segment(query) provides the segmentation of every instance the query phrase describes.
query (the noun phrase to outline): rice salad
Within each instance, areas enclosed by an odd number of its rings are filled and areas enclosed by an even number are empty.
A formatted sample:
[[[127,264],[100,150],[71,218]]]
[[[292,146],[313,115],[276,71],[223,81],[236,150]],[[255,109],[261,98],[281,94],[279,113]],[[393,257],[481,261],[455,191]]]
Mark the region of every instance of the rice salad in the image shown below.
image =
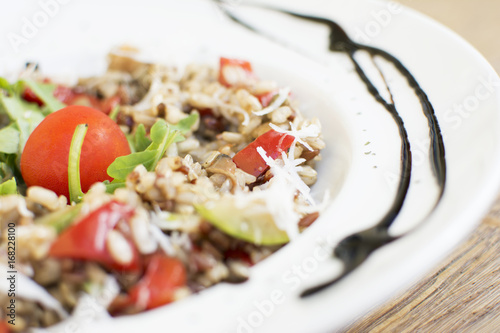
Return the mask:
[[[259,79],[246,60],[220,58],[220,65],[192,64],[181,70],[173,66],[138,61],[136,49],[124,47],[110,53],[108,70],[102,75],[80,79],[73,85],[62,84],[44,76],[36,64],[28,64],[15,83],[0,78],[0,266],[7,272],[9,263],[9,227],[15,227],[15,266],[19,278],[31,291],[16,290],[16,326],[7,325],[8,316],[0,323],[13,331],[24,331],[30,328],[51,326],[69,318],[76,313],[83,302],[91,301],[102,309],[105,316],[117,316],[137,313],[172,302],[221,282],[240,283],[248,279],[250,268],[295,238],[318,218],[323,206],[312,198],[309,187],[317,181],[316,163],[321,160],[321,150],[325,147],[318,118],[307,119],[300,112],[290,88]],[[88,159],[83,153],[93,126],[89,123],[81,132],[73,127],[62,169],[65,178],[50,176],[38,181],[46,161],[26,162],[31,138],[51,118],[78,104],[78,113],[92,108],[113,121],[123,135],[130,152],[113,159],[107,170],[106,179],[93,180],[88,189],[83,186],[84,178],[95,173],[83,168]],[[52,162],[58,158],[48,143],[32,150],[41,151]],[[5,309],[10,299],[6,290],[0,290],[0,306]],[[62,122],[40,140],[64,130]],[[51,185],[55,180],[62,183],[63,191]],[[111,155],[105,147],[92,152]],[[36,173],[22,163],[34,165]]]

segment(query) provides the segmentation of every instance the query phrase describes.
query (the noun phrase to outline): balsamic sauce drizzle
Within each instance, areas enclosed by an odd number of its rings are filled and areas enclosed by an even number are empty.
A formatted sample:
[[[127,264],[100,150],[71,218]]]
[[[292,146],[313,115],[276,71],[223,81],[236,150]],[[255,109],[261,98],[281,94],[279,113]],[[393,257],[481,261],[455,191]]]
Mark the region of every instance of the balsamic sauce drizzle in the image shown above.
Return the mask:
[[[329,51],[345,53],[351,60],[357,74],[375,100],[389,112],[397,126],[401,140],[401,160],[399,181],[395,198],[391,206],[383,218],[374,226],[346,237],[334,248],[333,255],[341,261],[344,265],[343,271],[338,277],[302,292],[301,297],[306,297],[314,294],[332,285],[341,280],[352,272],[364,262],[372,253],[381,247],[390,243],[403,236],[394,237],[389,234],[389,229],[400,212],[405,200],[409,188],[412,171],[412,157],[410,143],[404,123],[397,110],[391,94],[391,98],[389,102],[384,99],[365,73],[355,58],[356,51],[366,51],[373,59],[378,56],[393,64],[398,71],[406,78],[408,84],[418,98],[429,127],[430,145],[430,162],[439,190],[438,197],[431,212],[436,208],[443,195],[446,182],[446,167],[445,150],[440,128],[433,107],[425,93],[409,70],[396,58],[384,50],[357,43],[351,40],[343,29],[334,21],[324,18],[305,15],[285,10],[262,5],[254,5],[302,19],[325,25],[330,29]],[[223,6],[221,0],[214,0],[222,4],[220,8],[233,21],[258,34],[269,37],[257,29],[239,19]]]

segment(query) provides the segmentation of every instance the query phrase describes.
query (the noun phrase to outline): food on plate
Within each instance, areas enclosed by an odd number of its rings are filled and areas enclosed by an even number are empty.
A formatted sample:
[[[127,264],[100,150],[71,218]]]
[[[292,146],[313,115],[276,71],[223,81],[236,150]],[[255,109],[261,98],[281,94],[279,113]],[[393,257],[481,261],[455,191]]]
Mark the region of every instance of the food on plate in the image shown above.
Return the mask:
[[[317,178],[316,166],[324,146],[319,120],[305,118],[292,98],[290,88],[259,79],[248,61],[221,57],[219,65],[190,64],[181,72],[176,67],[139,61],[131,49],[119,49],[109,55],[109,69],[100,76],[79,79],[75,84],[60,83],[44,76],[37,66],[29,64],[16,83],[0,78],[0,225],[1,231],[0,266],[8,269],[8,227],[15,227],[15,269],[30,285],[30,290],[18,290],[17,329],[54,325],[77,311],[84,299],[113,316],[137,313],[164,305],[221,282],[238,283],[248,279],[248,269],[294,239],[319,216],[321,205],[316,204],[309,191]],[[9,300],[6,294],[0,294],[1,307]]]

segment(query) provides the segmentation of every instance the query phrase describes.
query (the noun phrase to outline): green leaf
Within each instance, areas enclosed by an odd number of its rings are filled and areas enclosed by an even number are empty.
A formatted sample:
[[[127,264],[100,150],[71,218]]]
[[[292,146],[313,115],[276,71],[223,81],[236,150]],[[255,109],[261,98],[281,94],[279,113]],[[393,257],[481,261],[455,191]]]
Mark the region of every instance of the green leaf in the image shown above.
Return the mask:
[[[14,93],[13,92],[13,89],[8,80],[2,77],[0,77],[0,89],[2,89],[6,91],[10,94]]]
[[[12,169],[7,163],[1,162],[0,163],[0,183],[5,181],[13,177],[14,174]],[[0,160],[3,160],[3,156],[6,156],[2,154],[0,154]]]
[[[17,185],[16,181],[14,177],[12,177],[12,178],[0,184],[0,196],[2,195],[17,194]]]
[[[55,90],[56,86],[52,84],[42,83],[38,83],[32,80],[28,79],[24,79],[20,82],[29,87],[38,98],[43,102],[46,109],[51,113],[60,109],[66,106],[66,105],[57,99],[53,94],[54,90]]]
[[[189,116],[181,120],[175,125],[171,125],[171,128],[180,131],[182,135],[184,135],[188,133],[196,123],[198,121],[199,117],[199,113],[197,112],[192,112]]]
[[[154,162],[150,165],[144,165],[148,171],[152,171],[155,169],[158,162],[164,155],[169,146],[174,143],[180,134],[180,131],[172,129],[164,120],[160,119],[155,123],[151,129],[150,135],[153,142],[148,147],[146,151],[155,151]]]
[[[103,182],[106,187],[106,192],[110,194],[113,194],[116,189],[126,187],[126,182],[122,181],[118,181],[114,180],[111,182],[110,182],[107,180]]]
[[[20,118],[24,117],[26,112],[41,112],[41,110],[37,104],[33,103],[29,103],[23,100],[17,96],[11,96],[11,97],[0,94],[0,112],[7,114],[11,121],[14,121]]]
[[[155,159],[156,151],[141,151],[143,152],[138,152],[116,158],[114,162],[108,167],[107,172],[109,176],[115,179],[121,180],[125,180],[128,175],[134,170],[137,165],[143,164],[147,168],[152,165]]]
[[[120,110],[120,105],[116,105],[111,111],[109,115],[109,116],[112,120],[116,122],[118,114]]]
[[[34,112],[27,112],[24,117],[21,117],[16,120],[14,124],[15,128],[19,131],[19,153],[22,153],[27,140],[31,134],[44,118],[42,114],[38,112],[32,111]]]
[[[20,134],[19,130],[17,129],[11,124],[7,127],[0,129],[0,152],[8,154],[16,154],[19,152]]]
[[[107,168],[108,175],[118,181],[124,181],[130,172],[131,172],[139,165],[144,165],[148,171],[152,171],[155,169],[158,162],[164,155],[169,146],[173,143],[180,134],[180,130],[172,130],[168,124],[164,120],[160,119],[152,126],[150,134],[152,141],[146,150],[137,152],[124,156],[119,157]]]
[[[147,148],[151,143],[152,142],[147,136],[145,128],[143,124],[141,124],[137,127],[133,140],[134,150],[137,152],[143,151],[147,149]]]
[[[13,175],[17,177],[17,174],[20,174],[17,161],[17,154],[8,154],[0,153],[0,174],[1,178],[3,181],[9,178]]]

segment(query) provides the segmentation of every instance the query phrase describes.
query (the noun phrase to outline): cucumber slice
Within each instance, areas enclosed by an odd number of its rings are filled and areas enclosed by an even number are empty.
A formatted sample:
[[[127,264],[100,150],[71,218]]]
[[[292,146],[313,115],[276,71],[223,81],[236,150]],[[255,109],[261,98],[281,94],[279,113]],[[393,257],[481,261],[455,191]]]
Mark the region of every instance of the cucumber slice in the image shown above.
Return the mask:
[[[235,203],[235,199],[226,197],[220,200],[196,206],[196,210],[205,220],[225,233],[236,238],[258,245],[279,245],[287,243],[289,240],[287,233],[277,227],[272,216],[265,206],[265,203],[258,203],[252,201],[247,205],[241,207]]]

